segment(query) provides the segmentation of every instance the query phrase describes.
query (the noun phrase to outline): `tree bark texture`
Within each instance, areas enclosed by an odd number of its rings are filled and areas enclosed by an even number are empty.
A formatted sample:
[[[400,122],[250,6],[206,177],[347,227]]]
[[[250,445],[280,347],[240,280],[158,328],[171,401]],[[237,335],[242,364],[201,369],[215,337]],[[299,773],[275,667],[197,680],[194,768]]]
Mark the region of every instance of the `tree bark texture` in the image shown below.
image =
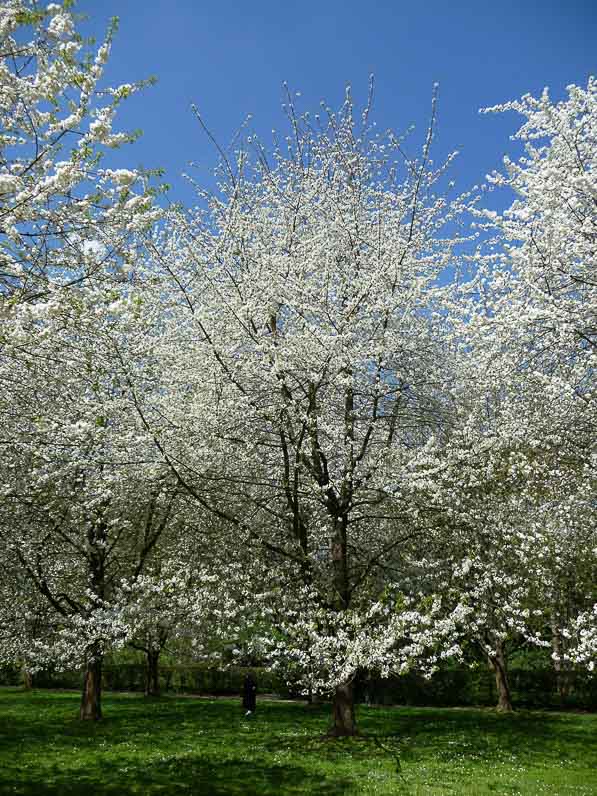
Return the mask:
[[[564,662],[565,650],[565,645],[564,640],[559,629],[559,624],[557,616],[554,611],[551,624],[552,630],[552,648],[554,655],[553,660],[553,664],[556,675],[556,683],[560,701],[564,705],[570,692],[570,671]]]
[[[146,655],[146,673],[145,696],[150,697],[157,697],[160,695],[159,672],[159,651],[151,649],[148,649]]]
[[[84,678],[80,710],[80,720],[86,720],[96,721],[102,719],[101,704],[101,693],[102,659],[99,654],[89,660],[85,673]]]
[[[352,682],[348,682],[337,686],[334,693],[332,711],[332,723],[328,734],[333,737],[348,737],[357,735],[357,728],[355,719],[354,700],[354,691]]]
[[[31,690],[33,687],[33,677],[31,673],[24,666],[22,669],[22,674],[23,688],[26,690]]]
[[[487,654],[487,656],[490,667],[494,673],[498,697],[497,710],[501,712],[513,712],[510,690],[507,673],[507,667],[506,660],[502,645],[498,643],[494,652]]]

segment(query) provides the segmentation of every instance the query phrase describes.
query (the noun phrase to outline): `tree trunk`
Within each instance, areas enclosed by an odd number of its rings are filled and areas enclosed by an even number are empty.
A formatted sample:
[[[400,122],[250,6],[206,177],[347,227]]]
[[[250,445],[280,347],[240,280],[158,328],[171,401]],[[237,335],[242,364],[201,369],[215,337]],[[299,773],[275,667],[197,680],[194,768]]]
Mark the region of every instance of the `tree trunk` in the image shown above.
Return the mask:
[[[336,609],[340,612],[347,610],[350,603],[350,592],[348,578],[347,519],[346,514],[342,514],[334,518],[334,532],[332,538],[332,550],[333,580],[338,602]],[[353,681],[351,680],[336,687],[333,698],[332,723],[328,733],[331,737],[340,737],[353,736],[357,734],[354,706],[354,694]]]
[[[93,608],[96,604],[101,604],[105,596],[105,564],[107,545],[107,525],[103,514],[110,500],[107,500],[100,508],[96,521],[90,524],[87,534],[89,550],[87,556],[87,560],[90,588],[94,598]],[[103,656],[98,643],[92,643],[87,649],[87,662],[83,685],[80,709],[80,719],[95,721],[102,719],[101,706],[102,668]]]
[[[146,673],[145,696],[148,697],[157,697],[160,695],[159,674],[159,667],[158,665],[160,652],[153,649],[149,648],[146,654],[147,659],[146,664]]]
[[[552,638],[553,664],[556,675],[556,685],[558,692],[561,705],[564,705],[569,694],[570,688],[570,674],[564,661],[565,647],[564,640],[559,630],[557,618],[554,611],[551,624],[552,630]]]
[[[31,690],[33,686],[33,677],[31,673],[24,666],[22,669],[22,674],[23,688],[26,690]]]
[[[355,717],[354,702],[354,693],[352,681],[337,686],[334,693],[332,712],[332,724],[327,735],[334,737],[344,737],[355,736],[357,732]]]
[[[501,712],[511,712],[513,710],[509,685],[507,674],[507,666],[502,644],[497,642],[495,652],[487,655],[489,664],[494,673],[498,698],[497,710]]]
[[[85,673],[84,678],[80,710],[80,719],[96,721],[102,719],[101,706],[101,692],[102,656],[98,654],[89,660]]]

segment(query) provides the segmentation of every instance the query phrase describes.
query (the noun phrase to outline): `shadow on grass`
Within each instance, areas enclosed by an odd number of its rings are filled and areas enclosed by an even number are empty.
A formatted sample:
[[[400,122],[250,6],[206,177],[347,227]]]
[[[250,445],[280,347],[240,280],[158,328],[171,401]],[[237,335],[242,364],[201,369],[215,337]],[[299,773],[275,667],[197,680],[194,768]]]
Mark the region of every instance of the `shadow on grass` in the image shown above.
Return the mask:
[[[564,747],[567,755],[591,756],[597,765],[597,751],[590,740],[595,728],[595,717],[565,714],[522,711],[506,715],[487,710],[437,709],[408,709],[369,711],[361,725],[366,733],[392,736],[401,747],[403,759],[414,761],[421,757],[428,757],[431,751],[437,759],[451,760],[457,753],[478,760],[494,761],[502,757],[516,755],[520,761],[530,761],[539,756],[545,763],[560,762]]]
[[[22,796],[90,796],[129,796],[147,793],[182,794],[199,794],[203,796],[245,795],[250,796],[278,796],[282,794],[308,793],[323,796],[341,796],[354,791],[354,779],[345,777],[323,777],[302,767],[284,764],[268,766],[233,758],[220,762],[188,757],[141,766],[122,760],[117,764],[107,764],[88,771],[58,772],[41,777],[29,776],[17,786],[0,778],[0,794],[10,793]]]
[[[358,716],[362,737],[322,741],[331,714],[328,704],[309,708],[299,703],[260,702],[254,719],[244,720],[239,700],[145,699],[138,695],[105,695],[105,720],[95,724],[77,720],[78,694],[72,693],[6,691],[0,690],[0,793],[24,796],[128,796],[134,794],[173,794],[273,796],[298,793],[340,795],[359,792],[365,780],[383,793],[404,793],[400,772],[446,794],[476,792],[461,789],[476,770],[484,783],[481,793],[491,792],[486,772],[496,764],[509,765],[515,782],[519,765],[559,768],[562,760],[585,769],[597,766],[597,752],[593,743],[597,717],[523,712],[506,717],[485,709],[359,708]],[[502,780],[500,792],[507,793],[510,786]]]
[[[279,754],[263,756],[263,741],[281,730],[301,723],[303,705],[268,704],[252,721],[245,721],[239,704],[233,701],[176,700],[169,698],[147,701],[140,697],[108,696],[105,700],[105,719],[96,723],[81,722],[75,717],[79,698],[73,693],[21,692],[9,693],[3,692],[0,716],[0,793],[27,796],[90,796],[109,796],[152,793],[183,793],[219,796],[223,794],[243,794],[259,796],[300,793],[340,796],[355,788],[352,776],[314,771],[303,758],[288,760]]]

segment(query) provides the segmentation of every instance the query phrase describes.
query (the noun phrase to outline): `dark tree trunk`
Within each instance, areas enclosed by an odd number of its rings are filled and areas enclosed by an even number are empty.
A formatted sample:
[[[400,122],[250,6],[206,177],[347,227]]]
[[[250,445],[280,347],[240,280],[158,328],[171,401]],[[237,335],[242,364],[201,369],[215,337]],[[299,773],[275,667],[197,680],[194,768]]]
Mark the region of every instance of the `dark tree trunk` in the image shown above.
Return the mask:
[[[350,592],[348,576],[347,515],[343,514],[335,518],[332,542],[332,557],[334,585],[337,597],[337,610],[341,612],[347,610],[350,604]],[[333,698],[332,717],[332,723],[328,734],[333,737],[342,737],[353,736],[357,734],[354,706],[354,691],[352,679],[336,687]]]
[[[507,672],[507,667],[506,660],[502,644],[496,644],[495,652],[487,655],[489,664],[494,673],[498,697],[497,710],[501,712],[512,712],[513,710]]]
[[[355,736],[357,732],[355,717],[354,702],[354,692],[352,682],[347,682],[336,687],[333,698],[332,715],[332,724],[329,730],[328,735],[335,737],[344,737]]]
[[[31,673],[24,666],[22,669],[22,674],[23,688],[26,690],[31,690],[33,686],[33,677]]]
[[[556,682],[560,703],[563,707],[566,703],[571,692],[571,675],[570,671],[561,665],[556,669]]]
[[[146,671],[145,696],[150,697],[157,697],[160,695],[159,674],[159,650],[150,649],[147,650]]]
[[[564,705],[569,694],[570,690],[570,673],[565,663],[565,643],[558,626],[557,616],[554,611],[552,618],[552,637],[553,663],[556,676],[556,684],[561,705]]]
[[[90,524],[87,534],[89,550],[87,557],[90,587],[95,599],[100,603],[105,597],[105,563],[107,544],[107,527],[104,515],[104,510],[107,506],[107,502],[98,513],[97,521]],[[80,720],[98,721],[102,718],[101,706],[102,670],[103,655],[98,643],[89,646],[87,650],[87,663],[83,685],[80,709]]]
[[[102,719],[101,706],[101,688],[102,666],[102,656],[98,653],[88,662],[84,677],[82,695],[80,709],[80,719],[96,721]]]

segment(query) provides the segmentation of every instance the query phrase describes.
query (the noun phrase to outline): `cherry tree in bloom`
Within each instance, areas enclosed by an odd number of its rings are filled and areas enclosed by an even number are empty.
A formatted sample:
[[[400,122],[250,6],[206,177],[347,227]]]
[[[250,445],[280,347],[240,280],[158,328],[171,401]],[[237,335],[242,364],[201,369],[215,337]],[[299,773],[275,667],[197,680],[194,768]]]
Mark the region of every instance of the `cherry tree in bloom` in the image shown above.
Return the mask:
[[[562,631],[568,642],[566,651],[563,656],[564,661],[574,665],[586,667],[591,672],[595,671],[597,656],[597,604],[593,604],[592,610],[583,611],[575,615],[569,626]]]
[[[128,581],[122,580],[115,598],[115,603],[119,605],[120,619],[126,627],[130,646],[146,655],[146,673],[145,696],[160,696],[159,669],[160,656],[168,643],[176,643],[176,639],[184,636],[188,639],[191,634],[191,614],[197,612],[202,592],[197,574],[192,572],[187,563],[168,558],[162,562],[158,560],[154,569],[148,568],[146,572]],[[192,640],[202,637],[201,628],[192,626]]]
[[[544,493],[537,495],[534,482],[528,483],[524,475],[516,470],[514,457],[503,456],[499,472],[497,451],[488,447],[483,451],[469,451],[462,458],[458,475],[458,500],[453,512],[451,533],[428,546],[426,560],[418,562],[419,581],[429,583],[428,588],[443,593],[445,608],[458,602],[468,607],[467,622],[462,640],[486,661],[495,675],[499,711],[512,711],[512,705],[508,675],[508,656],[513,647],[530,646],[549,647],[549,604],[545,598],[557,582],[562,583],[556,572],[553,544],[557,537],[571,538],[570,520]],[[573,545],[574,555],[580,555],[580,547]],[[447,477],[442,473],[438,480]]]
[[[443,623],[433,623],[415,599],[406,618],[395,616],[400,584],[392,583],[387,567],[413,539],[432,531],[433,521],[411,496],[410,478],[423,480],[435,439],[448,433],[453,408],[449,390],[453,377],[439,277],[451,263],[453,242],[444,230],[456,212],[441,190],[446,167],[430,162],[433,121],[418,159],[406,156],[403,141],[392,133],[378,136],[366,110],[356,115],[349,92],[340,111],[298,116],[290,92],[287,107],[291,133],[268,152],[251,135],[237,153],[223,156],[218,194],[199,193],[199,209],[190,213],[172,212],[165,229],[149,245],[152,257],[145,284],[154,286],[154,335],[147,341],[163,375],[159,407],[131,380],[131,396],[143,423],[181,486],[202,506],[236,529],[238,541],[280,574],[285,598],[292,593],[299,609],[275,640],[316,660],[316,686],[334,691],[334,734],[355,732],[352,683],[357,667],[402,667],[443,642],[462,618],[459,606]],[[405,623],[424,629],[411,645],[405,635]]]
[[[135,136],[113,130],[118,104],[141,87],[140,83],[111,87],[101,85],[112,42],[114,23],[97,52],[87,53],[77,33],[68,5],[50,4],[46,8],[31,0],[6,0],[0,9],[0,129],[0,313],[9,313],[15,301],[32,300],[45,295],[51,284],[74,285],[103,271],[123,279],[131,259],[128,244],[131,235],[156,219],[146,176],[134,170],[102,168],[103,152],[132,140]]]
[[[21,640],[26,647],[23,656],[35,666],[87,667],[81,710],[82,718],[100,718],[101,660],[106,649],[126,642],[130,632],[120,616],[120,602],[115,600],[121,579],[138,577],[155,552],[156,544],[173,518],[177,492],[172,478],[146,441],[122,395],[112,341],[116,312],[110,294],[81,287],[64,294],[54,293],[52,301],[22,304],[7,328],[2,328],[3,346],[0,362],[0,424],[2,441],[0,531],[0,552],[4,566],[13,569],[46,604],[51,620],[41,638],[26,633]]]
[[[470,507],[476,489],[480,507],[489,508],[497,495],[496,521],[508,504],[512,532],[504,535],[489,517],[484,521],[497,551],[513,563],[504,568],[504,581],[512,579],[536,595],[546,628],[551,626],[555,662],[567,658],[565,638],[579,638],[571,627],[578,612],[590,622],[597,569],[595,522],[595,388],[597,288],[593,274],[595,263],[595,145],[597,141],[596,83],[591,77],[585,89],[570,85],[567,100],[553,104],[546,90],[540,98],[527,97],[489,110],[518,112],[526,118],[514,138],[524,144],[524,155],[517,161],[505,158],[505,173],[489,175],[493,187],[510,189],[517,197],[504,213],[476,209],[479,226],[494,234],[474,259],[477,272],[471,281],[457,286],[451,315],[454,320],[461,314],[462,368],[466,396],[459,401],[462,439],[453,452],[464,460],[461,501]],[[504,597],[499,608],[514,622],[516,602]],[[592,635],[585,633],[579,662],[587,662],[587,641]]]
[[[32,674],[38,667],[38,656],[31,652],[32,647],[40,648],[45,643],[45,639],[52,636],[60,618],[39,593],[31,589],[27,577],[11,558],[4,555],[6,551],[2,547],[2,565],[0,571],[0,656],[3,664],[13,665],[18,664],[21,668],[24,684],[29,687],[32,682]]]
[[[591,76],[585,88],[573,85],[568,87],[568,98],[558,103],[552,101],[546,89],[539,99],[527,95],[520,100],[489,108],[485,112],[515,111],[526,119],[513,139],[524,144],[524,155],[517,162],[505,157],[505,172],[489,175],[489,183],[496,187],[508,187],[517,195],[511,206],[501,215],[486,213],[503,238],[503,250],[496,260],[507,270],[496,269],[494,278],[501,276],[507,283],[508,273],[515,279],[509,286],[513,291],[512,312],[520,311],[522,303],[526,312],[518,321],[532,341],[536,356],[535,367],[567,369],[594,366],[596,289],[594,274],[596,263],[595,179],[597,128],[597,81]],[[581,378],[576,386],[579,395],[583,385],[590,390]]]
[[[131,140],[131,136],[112,129],[118,104],[140,86],[101,87],[100,83],[111,45],[112,30],[97,52],[85,52],[68,8],[53,4],[44,9],[32,2],[9,1],[0,8],[2,155],[0,182],[0,404],[1,483],[0,554],[4,567],[15,568],[16,583],[26,580],[31,590],[45,601],[44,633],[24,633],[21,656],[32,668],[47,664],[87,666],[81,709],[81,718],[100,718],[101,660],[104,650],[127,635],[109,598],[116,582],[144,564],[168,519],[174,493],[163,466],[142,440],[118,383],[118,360],[111,340],[120,321],[120,343],[127,339],[136,307],[129,269],[137,254],[133,238],[159,218],[144,174],[101,167],[103,151]]]
[[[506,185],[518,195],[511,207],[495,222],[505,242],[505,265],[511,269],[512,306],[524,352],[520,362],[531,378],[535,393],[527,403],[534,429],[539,425],[535,418],[542,397],[547,399],[540,412],[545,419],[539,428],[546,443],[552,443],[555,455],[550,466],[550,482],[555,485],[557,505],[551,506],[549,527],[554,528],[552,584],[546,595],[552,607],[555,663],[563,656],[573,660],[573,654],[566,653],[566,637],[578,639],[583,650],[577,663],[586,665],[589,661],[587,639],[596,634],[585,633],[581,642],[573,628],[576,614],[584,616],[581,624],[590,622],[597,596],[597,544],[594,495],[595,488],[597,393],[595,387],[595,368],[597,364],[597,282],[595,278],[597,243],[597,218],[595,212],[597,192],[597,81],[591,76],[585,87],[571,85],[566,99],[554,104],[546,90],[539,98],[530,97],[489,110],[516,111],[524,116],[524,123],[515,137],[525,145],[525,156],[517,163],[506,161],[506,174],[491,176],[497,186]],[[557,482],[568,467],[569,486]],[[497,310],[509,322],[502,303]],[[593,665],[597,655],[597,648],[593,648]],[[500,278],[508,280],[503,269]]]
[[[119,615],[119,622],[127,628],[128,645],[145,653],[147,666],[146,691],[147,696],[159,696],[159,659],[163,650],[184,659],[217,661],[221,666],[224,649],[229,650],[241,629],[247,627],[240,592],[242,581],[247,579],[239,565],[230,559],[230,544],[226,544],[226,535],[212,517],[198,511],[196,504],[180,495],[175,515],[171,519],[167,533],[160,536],[150,563],[121,580],[112,601]]]

